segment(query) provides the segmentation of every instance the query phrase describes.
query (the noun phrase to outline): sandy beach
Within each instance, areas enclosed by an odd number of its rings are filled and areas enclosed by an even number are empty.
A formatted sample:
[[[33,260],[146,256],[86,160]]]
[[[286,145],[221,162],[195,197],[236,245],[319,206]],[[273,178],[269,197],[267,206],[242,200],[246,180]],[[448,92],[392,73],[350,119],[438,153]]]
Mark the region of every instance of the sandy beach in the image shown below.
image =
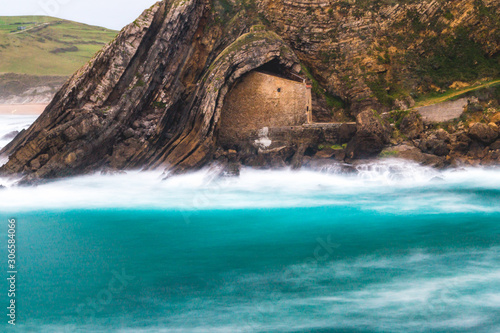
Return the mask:
[[[38,115],[43,112],[47,105],[45,104],[0,104],[0,115]]]

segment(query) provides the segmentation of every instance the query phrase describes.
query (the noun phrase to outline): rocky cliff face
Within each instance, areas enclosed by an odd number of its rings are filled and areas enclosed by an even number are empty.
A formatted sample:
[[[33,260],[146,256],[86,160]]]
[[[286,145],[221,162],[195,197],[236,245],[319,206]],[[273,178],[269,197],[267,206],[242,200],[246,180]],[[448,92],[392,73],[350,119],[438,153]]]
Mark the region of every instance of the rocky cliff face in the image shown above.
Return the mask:
[[[491,75],[495,73],[499,51],[498,16],[499,2],[495,1],[464,0],[458,1],[340,1],[309,0],[291,1],[169,0],[157,3],[126,28],[63,86],[43,114],[30,129],[21,133],[1,152],[10,156],[9,161],[0,171],[5,174],[25,174],[24,182],[76,174],[105,167],[120,169],[141,167],[152,168],[160,167],[181,170],[198,167],[212,158],[217,146],[217,131],[224,98],[236,80],[252,70],[272,61],[288,72],[306,75],[313,81],[315,106],[326,116],[344,105],[343,117],[352,117],[366,108],[384,109],[398,98],[402,104],[411,99],[410,93],[420,93],[430,86],[448,84],[426,75],[427,61],[439,69],[449,65],[446,60],[447,54],[439,54],[436,47],[429,51],[427,46],[437,39],[452,49],[456,41],[464,43],[478,67],[469,79],[475,79],[485,73],[479,73],[481,66],[489,66]],[[392,91],[393,87],[405,87],[396,93]]]
[[[500,0],[484,1],[467,0],[441,1],[422,1],[402,0],[388,1],[358,0],[342,1],[320,0],[266,0],[259,2],[259,7],[272,28],[276,31],[291,45],[317,82],[316,93],[320,107],[336,107],[332,100],[337,96],[350,106],[350,112],[356,114],[369,106],[381,111],[393,107],[410,106],[412,99],[435,89],[439,90],[446,89],[456,81],[471,81],[482,77],[499,75],[498,56],[500,49]]]

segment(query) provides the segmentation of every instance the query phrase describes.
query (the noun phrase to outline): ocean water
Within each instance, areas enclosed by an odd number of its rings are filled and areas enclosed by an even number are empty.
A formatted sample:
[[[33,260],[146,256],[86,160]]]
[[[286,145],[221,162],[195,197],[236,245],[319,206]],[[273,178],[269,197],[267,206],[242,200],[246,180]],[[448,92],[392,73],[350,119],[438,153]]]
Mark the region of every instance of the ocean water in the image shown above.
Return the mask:
[[[220,178],[212,168],[166,179],[162,173],[136,171],[113,175],[98,174],[61,180],[36,187],[14,187],[14,179],[0,179],[8,188],[0,191],[0,215],[6,276],[7,219],[15,218],[17,223],[18,266],[17,287],[17,326],[13,328],[7,325],[7,309],[0,327],[6,332],[361,332],[500,332],[500,169],[474,168],[450,171],[437,171],[399,160],[386,160],[358,167],[358,174],[338,174],[335,167],[315,171],[265,170],[243,169],[240,178]],[[0,300],[6,309],[8,284],[2,279]]]
[[[20,131],[27,128],[36,120],[38,116],[28,115],[0,115],[0,149],[9,143],[13,139],[14,131]],[[0,157],[0,165],[3,165],[6,161],[6,157]]]
[[[0,115],[0,149],[13,139],[12,137],[8,135],[15,131],[20,131],[27,128],[36,120],[38,116],[28,115]]]

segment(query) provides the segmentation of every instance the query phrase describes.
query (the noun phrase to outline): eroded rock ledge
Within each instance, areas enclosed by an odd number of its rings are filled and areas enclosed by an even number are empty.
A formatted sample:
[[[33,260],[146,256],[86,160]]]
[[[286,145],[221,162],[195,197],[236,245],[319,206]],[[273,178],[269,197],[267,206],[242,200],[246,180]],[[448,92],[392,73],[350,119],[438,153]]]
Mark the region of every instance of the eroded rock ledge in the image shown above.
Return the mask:
[[[166,168],[179,171],[200,167],[208,161],[218,157],[217,132],[225,97],[235,82],[247,73],[273,61],[291,73],[306,75],[326,88],[314,97],[314,104],[320,107],[332,92],[343,98],[350,107],[351,116],[361,114],[363,110],[380,109],[381,103],[369,93],[368,81],[353,80],[353,67],[384,71],[387,66],[370,64],[346,67],[350,62],[366,55],[368,45],[377,45],[376,39],[354,44],[354,48],[347,47],[353,33],[369,36],[382,33],[392,24],[405,21],[406,12],[420,14],[422,23],[429,22],[438,14],[436,1],[424,1],[426,5],[384,6],[376,16],[385,20],[382,24],[374,23],[367,13],[361,18],[349,9],[346,20],[341,26],[336,23],[342,10],[335,1],[278,2],[274,1],[250,2],[233,1],[229,3],[210,0],[171,0],[160,2],[144,12],[136,21],[123,29],[116,39],[101,51],[66,83],[33,126],[19,134],[1,153],[10,156],[9,162],[0,169],[1,174],[24,174],[24,183],[88,172],[101,168],[123,169],[134,168]],[[310,133],[321,132],[320,136],[327,132],[313,128],[302,128],[300,133],[308,133],[306,142],[293,142],[286,163],[295,163],[316,142]],[[345,40],[332,46],[329,54],[344,55],[343,63],[325,61],[325,47],[339,37]],[[456,24],[475,25],[480,18],[473,10],[462,13]],[[498,41],[488,35],[487,42],[481,45],[485,54],[495,55],[498,51]],[[363,152],[355,141],[346,148],[351,157],[364,157]],[[354,139],[363,142],[375,139],[363,126]],[[376,148],[369,148],[368,155],[380,149],[379,145],[387,143],[387,138],[376,130]],[[306,13],[314,29],[303,30],[300,26],[307,24]],[[459,6],[446,3],[446,7],[459,14]],[[301,13],[293,23],[288,16],[294,13]],[[341,79],[342,69],[351,83]],[[296,34],[302,30],[303,37],[300,41]],[[356,131],[345,129],[350,134],[350,140]],[[461,4],[472,4],[472,0],[463,0]],[[254,158],[253,163],[267,163]],[[413,48],[418,51],[420,43],[416,43]],[[276,136],[280,129],[273,129]]]

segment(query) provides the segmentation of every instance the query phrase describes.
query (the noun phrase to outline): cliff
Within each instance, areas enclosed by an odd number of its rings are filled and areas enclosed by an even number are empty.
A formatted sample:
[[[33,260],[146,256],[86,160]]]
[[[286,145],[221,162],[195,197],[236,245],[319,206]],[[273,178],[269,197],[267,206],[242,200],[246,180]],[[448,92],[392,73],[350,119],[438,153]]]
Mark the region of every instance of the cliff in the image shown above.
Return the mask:
[[[463,0],[459,1],[329,1],[317,0],[285,1],[175,0],[160,2],[144,12],[137,20],[128,26],[65,84],[35,124],[15,138],[1,153],[10,156],[9,162],[0,169],[3,174],[25,174],[24,182],[77,174],[105,167],[116,169],[162,167],[181,171],[201,166],[213,158],[217,148],[217,132],[225,97],[238,79],[255,69],[272,62],[288,73],[307,76],[313,85],[313,102],[317,119],[340,120],[352,119],[367,107],[385,112],[396,105],[412,104],[411,100],[434,89],[445,89],[455,81],[471,81],[500,74],[499,55],[500,46],[498,13],[500,5],[498,1]]]
[[[259,2],[259,7],[273,30],[277,32],[291,45],[317,82],[316,91],[319,107],[324,107],[328,111],[333,107],[338,109],[338,99],[348,105],[351,113],[355,114],[369,106],[382,112],[393,107],[398,108],[412,106],[413,100],[436,90],[444,91],[456,81],[472,81],[486,77],[498,77],[500,73],[499,59],[500,43],[500,2],[496,0],[491,1],[471,0],[447,1],[415,1],[411,0],[381,1],[364,0],[334,1],[321,0],[281,1],[268,0]]]

